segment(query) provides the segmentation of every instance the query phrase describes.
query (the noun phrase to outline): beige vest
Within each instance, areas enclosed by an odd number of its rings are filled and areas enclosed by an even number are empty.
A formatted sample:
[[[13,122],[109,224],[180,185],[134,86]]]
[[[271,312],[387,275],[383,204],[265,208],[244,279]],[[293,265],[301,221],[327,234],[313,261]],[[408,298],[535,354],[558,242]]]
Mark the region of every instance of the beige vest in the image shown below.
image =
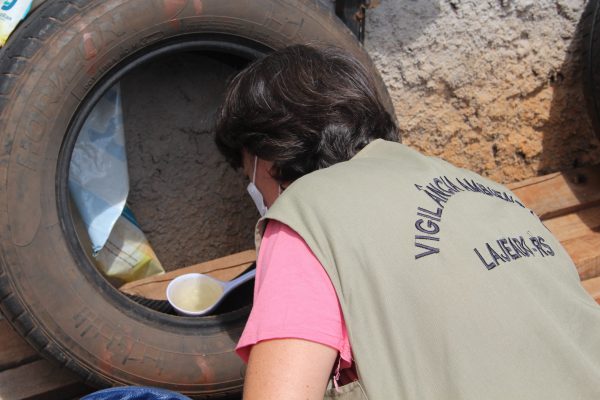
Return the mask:
[[[333,282],[343,311],[362,388],[370,400],[409,399],[458,399],[462,400],[521,399],[600,399],[600,308],[581,287],[574,264],[559,243],[534,214],[507,189],[472,172],[455,167],[441,160],[424,156],[401,144],[377,140],[369,145],[351,160],[302,177],[289,186],[268,212],[266,218],[280,220],[300,234],[320,261]]]

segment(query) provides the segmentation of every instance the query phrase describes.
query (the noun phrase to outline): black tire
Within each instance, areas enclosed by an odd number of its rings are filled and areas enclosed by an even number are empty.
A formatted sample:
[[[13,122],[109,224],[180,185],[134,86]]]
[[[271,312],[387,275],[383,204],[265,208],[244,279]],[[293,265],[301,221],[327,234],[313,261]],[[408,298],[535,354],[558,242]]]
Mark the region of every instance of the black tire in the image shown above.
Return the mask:
[[[250,2],[214,0],[48,0],[32,13],[13,35],[0,54],[0,308],[12,325],[41,353],[78,373],[87,383],[97,387],[128,384],[160,386],[198,398],[226,397],[240,394],[245,368],[233,351],[244,325],[251,305],[244,304],[215,316],[194,319],[171,316],[144,307],[123,296],[97,272],[79,245],[68,210],[67,177],[69,159],[80,124],[103,91],[130,68],[159,54],[191,48],[233,53],[248,60],[291,43],[318,41],[344,47],[361,59],[375,75],[384,101],[393,115],[392,103],[375,68],[353,35],[328,9],[317,1],[257,0]]]

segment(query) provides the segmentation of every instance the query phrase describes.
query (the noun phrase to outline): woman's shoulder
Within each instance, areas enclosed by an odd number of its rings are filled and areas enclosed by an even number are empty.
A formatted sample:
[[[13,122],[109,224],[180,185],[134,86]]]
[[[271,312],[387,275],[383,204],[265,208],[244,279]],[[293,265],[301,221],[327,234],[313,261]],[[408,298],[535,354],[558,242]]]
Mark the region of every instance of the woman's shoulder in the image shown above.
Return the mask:
[[[253,307],[248,322],[238,345],[238,353],[245,359],[251,346],[261,341],[285,337],[303,339],[327,345],[340,351],[343,359],[349,361],[351,352],[344,320],[335,290],[327,274],[318,260],[300,236],[288,226],[278,221],[269,221],[258,257],[255,294]]]

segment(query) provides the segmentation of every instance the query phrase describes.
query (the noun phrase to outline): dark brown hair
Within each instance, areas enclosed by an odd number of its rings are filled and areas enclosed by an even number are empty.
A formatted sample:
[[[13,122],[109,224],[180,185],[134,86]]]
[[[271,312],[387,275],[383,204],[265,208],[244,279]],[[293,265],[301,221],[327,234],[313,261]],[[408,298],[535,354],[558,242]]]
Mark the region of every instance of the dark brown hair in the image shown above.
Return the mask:
[[[362,64],[353,57],[340,49],[332,47],[321,48],[305,45],[292,45],[270,54],[252,63],[231,80],[217,119],[215,140],[219,149],[234,168],[240,168],[242,148],[259,157],[274,162],[275,178],[282,182],[290,181],[311,172],[351,158],[376,137],[398,142],[399,137],[398,130],[392,118],[382,105],[372,78]]]

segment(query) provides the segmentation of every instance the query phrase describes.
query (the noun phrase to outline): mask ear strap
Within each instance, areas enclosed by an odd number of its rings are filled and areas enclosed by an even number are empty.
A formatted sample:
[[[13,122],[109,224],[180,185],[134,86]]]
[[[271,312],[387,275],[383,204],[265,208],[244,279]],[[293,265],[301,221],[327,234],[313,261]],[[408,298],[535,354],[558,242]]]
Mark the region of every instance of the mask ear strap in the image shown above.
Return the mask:
[[[254,167],[252,181],[252,183],[255,183],[256,173],[257,165],[257,161],[258,159],[256,155],[255,154]]]

